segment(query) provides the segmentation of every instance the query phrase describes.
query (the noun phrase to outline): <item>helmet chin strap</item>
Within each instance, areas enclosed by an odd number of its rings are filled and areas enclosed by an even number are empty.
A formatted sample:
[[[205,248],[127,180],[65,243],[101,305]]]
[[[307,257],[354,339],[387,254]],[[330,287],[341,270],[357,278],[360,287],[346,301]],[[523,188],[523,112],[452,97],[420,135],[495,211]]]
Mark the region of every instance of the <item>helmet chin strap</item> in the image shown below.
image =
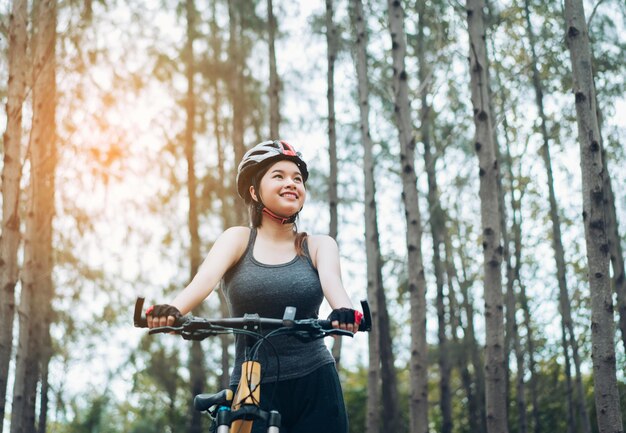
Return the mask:
[[[283,217],[276,214],[267,208],[262,202],[259,197],[257,201],[256,206],[260,209],[262,213],[266,215],[273,220],[281,224],[291,224],[295,222],[299,213],[299,211],[289,217]]]
[[[281,224],[289,224],[294,223],[296,219],[299,212],[289,217],[282,217],[278,215],[277,215],[271,211],[266,207],[263,204],[263,207],[262,212],[268,216],[275,221],[279,222]]]

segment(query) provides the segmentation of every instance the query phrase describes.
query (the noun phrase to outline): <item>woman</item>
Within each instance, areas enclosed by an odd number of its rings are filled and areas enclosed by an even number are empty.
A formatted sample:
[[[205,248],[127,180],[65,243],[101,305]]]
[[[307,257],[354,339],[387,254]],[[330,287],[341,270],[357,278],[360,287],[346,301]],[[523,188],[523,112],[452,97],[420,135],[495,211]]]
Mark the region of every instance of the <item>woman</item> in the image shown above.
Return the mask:
[[[204,300],[221,279],[232,317],[239,317],[246,313],[257,313],[263,317],[282,318],[286,306],[296,306],[297,319],[316,318],[324,297],[333,310],[329,317],[336,328],[357,332],[361,313],[352,309],[352,304],[342,284],[337,243],[329,236],[298,233],[295,222],[306,198],[307,165],[293,147],[284,141],[265,141],[246,152],[238,168],[237,181],[238,192],[250,209],[251,227],[231,227],[219,236],[191,283],[168,305],[153,306],[146,311],[149,327],[170,325]],[[332,356],[322,341],[302,342],[291,335],[271,338],[258,355],[263,367],[261,407],[280,411],[282,418],[281,432],[300,433],[347,433],[347,418],[340,385]],[[245,349],[245,338],[236,338],[236,359],[231,381],[233,387],[238,383]],[[255,426],[253,432],[264,431],[262,426]],[[274,349],[280,358],[278,366]]]

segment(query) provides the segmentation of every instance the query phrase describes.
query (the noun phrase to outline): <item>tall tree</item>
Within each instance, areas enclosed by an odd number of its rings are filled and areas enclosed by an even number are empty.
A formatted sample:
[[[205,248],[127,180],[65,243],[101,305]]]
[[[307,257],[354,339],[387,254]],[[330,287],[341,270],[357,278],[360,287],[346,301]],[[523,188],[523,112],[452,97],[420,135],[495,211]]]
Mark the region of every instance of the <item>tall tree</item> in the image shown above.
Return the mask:
[[[458,354],[455,360],[456,365],[460,372],[462,384],[467,398],[467,412],[469,429],[473,432],[485,432],[484,423],[481,423],[481,406],[478,396],[478,383],[472,383],[474,378],[478,381],[478,375],[472,376],[469,367],[471,363],[471,357],[466,347],[465,341],[470,341],[467,337],[469,333],[468,330],[473,328],[473,323],[470,324],[469,319],[471,314],[466,315],[468,323],[464,328],[461,322],[461,305],[458,304],[455,292],[455,282],[459,285],[467,285],[467,281],[460,282],[454,260],[454,255],[449,230],[444,230],[445,264],[448,287],[448,293],[452,344],[457,348]],[[460,329],[463,329],[465,342],[458,337]],[[476,345],[475,340],[471,344]],[[478,368],[474,371],[480,371]]]
[[[243,21],[242,17],[244,4],[239,0],[228,1],[229,29],[228,58],[229,73],[228,74],[228,83],[229,97],[232,108],[232,120],[231,139],[234,150],[235,160],[237,164],[242,160],[245,150],[244,136],[245,128],[244,85],[244,69],[243,34]],[[236,200],[234,206],[236,217],[236,223],[241,223],[246,224],[247,217],[245,206],[241,200]]]
[[[520,264],[517,258],[521,256],[521,244],[519,251],[515,248],[515,265],[510,250],[510,244],[506,222],[506,207],[504,203],[505,198],[503,185],[501,185],[499,198],[502,202],[500,203],[502,236],[504,246],[503,251],[504,260],[506,264],[506,301],[505,356],[507,394],[507,407],[510,407],[510,392],[511,384],[509,362],[509,351],[515,355],[517,373],[516,388],[516,400],[518,411],[518,433],[527,433],[527,428],[525,389],[525,372],[524,353],[521,345],[516,315],[517,311],[517,301],[515,292],[516,280],[519,285],[523,284],[516,277]],[[515,234],[519,225],[515,207],[512,207],[512,230],[516,240]],[[507,166],[512,175],[509,145],[508,139],[506,144]],[[510,195],[511,201],[515,202],[513,185],[515,180],[510,175],[511,190]],[[507,123],[504,115],[503,126]]]
[[[395,122],[400,143],[400,158],[402,189],[402,194],[407,228],[406,239],[408,254],[408,289],[410,298],[411,322],[410,394],[409,412],[410,412],[409,430],[416,433],[428,431],[428,382],[427,378],[428,362],[428,349],[426,339],[426,287],[421,248],[422,225],[418,199],[417,178],[415,171],[415,150],[416,144],[411,121],[407,73],[405,67],[406,39],[404,27],[404,11],[400,1],[388,0],[388,15],[392,44],[394,105]],[[390,428],[385,431],[398,431],[397,428]],[[385,411],[393,416],[393,412]]]
[[[498,188],[499,170],[493,138],[492,121],[490,106],[488,67],[483,10],[484,0],[467,0],[466,7],[470,46],[469,51],[471,86],[471,97],[474,113],[475,133],[474,146],[479,162],[480,191],[483,251],[485,318],[486,337],[485,342],[485,371],[487,432],[492,433],[508,433],[504,355],[504,333],[502,279],[501,271],[502,253]]]
[[[435,276],[437,292],[436,299],[436,306],[438,322],[438,360],[440,376],[439,385],[440,396],[439,403],[442,420],[441,433],[450,433],[453,427],[450,379],[451,372],[450,357],[446,332],[446,327],[444,262],[442,256],[445,234],[445,219],[440,200],[436,171],[437,155],[437,150],[433,148],[431,141],[431,129],[433,121],[429,99],[432,87],[432,79],[433,75],[426,59],[426,40],[425,31],[428,31],[426,19],[427,15],[426,2],[415,2],[418,15],[416,46],[416,51],[418,66],[418,78],[420,85],[420,135],[424,150],[424,163],[427,176],[428,186],[427,200],[428,204],[433,253],[433,268]]]
[[[338,41],[337,28],[334,22],[333,0],[326,0],[326,30],[327,52],[327,98],[328,120],[329,156],[330,165],[329,180],[329,196],[330,218],[329,233],[331,237],[336,238],[338,230],[338,220],[337,213],[338,199],[337,160],[335,102],[335,92],[334,85],[335,65],[338,47],[337,48]]]
[[[367,278],[367,291],[374,325],[368,336],[369,348],[368,385],[366,419],[366,433],[380,433],[380,413],[380,342],[378,322],[379,316],[379,307],[377,301],[377,293],[384,291],[382,276],[382,265],[377,215],[375,173],[375,165],[370,128],[369,81],[367,55],[368,33],[361,0],[356,0],[350,3],[349,12],[355,47],[354,52],[358,86],[357,88],[360,119],[359,123],[364,154],[363,164],[364,178],[364,191],[365,239]]]
[[[234,175],[228,173],[226,168],[225,147],[223,142],[224,128],[221,114],[222,94],[220,83],[224,78],[223,70],[225,69],[220,61],[220,57],[222,50],[222,42],[220,36],[220,29],[217,22],[216,2],[212,2],[211,7],[209,44],[211,48],[211,57],[208,63],[212,66],[207,68],[208,78],[210,85],[212,97],[211,112],[213,128],[213,133],[216,143],[217,165],[217,179],[219,180],[218,195],[221,205],[220,211],[223,227],[227,228],[233,225],[233,198],[230,192],[228,180],[234,178]],[[220,339],[222,352],[221,364],[220,389],[228,388],[230,380],[230,362],[229,349],[232,339],[229,335],[221,335]],[[219,291],[221,317],[227,317],[229,312],[226,298],[222,290]]]
[[[338,233],[338,169],[337,146],[336,124],[335,107],[335,91],[334,87],[335,75],[335,66],[338,48],[338,40],[337,27],[334,22],[334,11],[333,0],[325,0],[326,12],[325,16],[326,28],[327,56],[327,99],[328,121],[329,159],[329,167],[328,192],[330,221],[329,224],[329,235],[336,240]],[[340,360],[342,340],[338,338],[334,340],[332,351],[337,367],[340,365]]]
[[[516,316],[517,306],[515,291],[516,284],[509,232],[506,199],[506,189],[503,184],[505,178],[499,169],[497,182],[498,190],[498,199],[503,261],[505,265],[506,286],[505,295],[505,321],[504,352],[505,380],[507,403],[507,409],[511,404],[511,381],[510,354],[515,355],[517,367],[517,387],[516,398],[518,407],[524,408],[519,410],[518,423],[519,433],[526,433],[527,427],[525,401],[525,395],[520,388],[524,386],[524,368],[523,364],[524,356],[520,351],[521,347]],[[492,124],[501,124],[504,143],[505,153],[509,156],[509,132],[506,102],[509,90],[502,86],[501,75],[496,55],[495,37],[491,36],[489,39],[496,65],[493,69],[493,78],[498,90],[494,95],[493,89],[489,86],[490,103],[489,107],[493,120]],[[510,169],[511,158],[503,159],[496,128],[492,128],[496,160],[501,161],[501,168],[507,165]],[[489,13],[487,17],[487,32],[492,25],[491,34],[498,32],[497,24],[490,1],[486,0],[486,6]],[[499,100],[500,114],[496,108],[495,100]],[[486,75],[491,75],[489,67]],[[513,196],[513,186],[509,195]],[[509,177],[512,186],[513,178]]]
[[[515,249],[515,264],[513,272],[513,277],[519,287],[519,302],[524,318],[523,322],[526,329],[526,350],[528,357],[528,369],[530,374],[529,385],[532,407],[532,414],[534,426],[533,429],[536,433],[542,431],[541,420],[539,414],[539,407],[537,385],[537,373],[535,342],[530,309],[526,292],[526,285],[521,276],[522,227],[521,206],[521,201],[524,194],[520,190],[519,198],[515,198],[512,193],[511,197],[513,213],[513,233]],[[526,405],[519,402],[519,406],[525,409]],[[518,381],[523,379],[518,377]]]
[[[184,59],[187,90],[185,102],[186,120],[184,139],[185,156],[187,165],[188,220],[188,228],[190,239],[189,253],[190,269],[190,281],[195,276],[202,260],[200,246],[197,181],[195,166],[195,141],[196,108],[195,73],[196,69],[193,45],[196,38],[196,22],[198,14],[195,7],[194,0],[186,0],[185,4],[186,22],[186,42],[183,55]],[[204,369],[204,355],[200,341],[192,341],[189,355],[190,389],[192,397],[202,393],[206,379]],[[202,422],[201,413],[197,411],[190,404],[189,409],[190,425],[188,430],[192,433],[200,433],[202,429]]]
[[[623,432],[619,395],[617,385],[614,339],[615,335],[612,296],[609,273],[609,250],[607,228],[607,214],[604,201],[604,178],[609,175],[603,160],[602,140],[598,122],[592,67],[592,58],[588,32],[582,0],[566,0],[564,6],[567,41],[572,67],[572,80],[577,119],[581,163],[583,202],[583,216],[585,232],[589,285],[591,297],[591,328],[595,399],[598,428],[600,433],[612,433]]]
[[[11,420],[11,433],[35,432],[35,414],[38,383],[41,377],[41,366],[45,354],[43,348],[51,321],[53,289],[52,272],[53,267],[52,224],[55,211],[55,173],[57,160],[56,139],[56,27],[57,7],[56,0],[42,0],[33,3],[33,115],[31,137],[29,145],[30,173],[29,195],[27,207],[24,250],[24,268],[22,274],[22,288],[19,307],[20,325]]]
[[[617,297],[617,307],[619,318],[619,326],[621,332],[623,347],[626,351],[626,284],[624,258],[619,231],[617,213],[616,215],[615,197],[609,176],[605,176],[604,182],[605,192],[605,198],[607,213],[607,225],[609,226],[608,237],[612,268],[613,268],[613,283]],[[606,154],[603,158],[606,168]]]
[[[4,420],[9,367],[13,345],[13,336],[15,309],[15,288],[18,278],[18,251],[21,238],[20,231],[20,182],[22,175],[21,143],[22,139],[22,110],[26,90],[27,68],[27,20],[28,12],[26,0],[17,0],[12,3],[9,25],[8,70],[9,76],[7,88],[6,116],[7,122],[3,140],[3,161],[1,189],[2,195],[2,228],[0,236],[0,405],[0,420]],[[0,433],[4,430],[0,421]]]
[[[275,41],[277,29],[276,19],[274,13],[272,0],[267,0],[268,26],[269,63],[269,89],[268,89],[270,104],[270,139],[276,139],[280,138],[279,128],[280,122],[280,82],[277,71],[275,45]]]
[[[521,187],[517,189],[512,167],[513,163],[510,152],[510,138],[512,132],[509,123],[509,117],[507,111],[507,96],[510,92],[501,85],[501,68],[494,68],[494,80],[500,89],[498,93],[501,106],[500,120],[496,122],[501,124],[504,140],[505,158],[502,158],[498,137],[494,130],[494,139],[496,158],[508,170],[510,186],[510,196],[512,214],[511,218],[511,230],[513,234],[513,252],[511,252],[509,230],[505,195],[504,177],[499,169],[498,194],[500,213],[500,225],[503,247],[503,259],[506,265],[506,298],[505,356],[504,360],[507,391],[507,408],[510,408],[510,373],[509,352],[513,349],[515,356],[517,373],[516,382],[516,400],[518,411],[518,433],[526,433],[528,429],[526,396],[525,395],[525,356],[520,339],[517,321],[517,297],[515,293],[515,287],[519,287],[519,297],[526,329],[526,340],[529,372],[530,372],[529,386],[531,397],[535,432],[541,431],[541,425],[537,397],[535,352],[533,331],[527,299],[525,282],[521,279],[522,251],[521,233],[522,228],[521,215],[521,202],[524,192]],[[493,106],[494,96],[490,91],[491,112],[495,113]],[[493,45],[494,38],[490,38]],[[494,47],[494,58],[496,52]]]
[[[43,331],[42,345],[41,350],[41,374],[39,398],[39,409],[40,407],[37,429],[38,433],[46,433],[47,429],[48,409],[50,385],[49,380],[49,364],[54,352],[54,350],[50,330],[50,324],[52,321],[52,309],[48,308],[48,317],[46,320],[47,325]]]
[[[562,329],[567,333],[562,339],[564,344],[563,349],[566,359],[569,360],[569,345],[571,347],[576,376],[575,381],[576,390],[577,412],[585,433],[591,433],[591,427],[588,413],[586,407],[580,367],[580,358],[578,350],[578,343],[574,330],[571,314],[571,302],[566,277],[566,262],[561,230],[561,223],[554,185],[554,178],[552,168],[552,159],[550,149],[550,137],[548,132],[547,117],[544,104],[544,87],[540,77],[538,56],[536,52],[536,37],[531,23],[530,0],[524,0],[524,14],[527,37],[529,42],[532,79],[539,119],[539,127],[543,142],[541,152],[546,170],[550,219],[552,224],[552,241],[557,273],[557,281],[559,289],[559,308],[563,324]],[[570,372],[568,367],[566,374],[570,378]]]

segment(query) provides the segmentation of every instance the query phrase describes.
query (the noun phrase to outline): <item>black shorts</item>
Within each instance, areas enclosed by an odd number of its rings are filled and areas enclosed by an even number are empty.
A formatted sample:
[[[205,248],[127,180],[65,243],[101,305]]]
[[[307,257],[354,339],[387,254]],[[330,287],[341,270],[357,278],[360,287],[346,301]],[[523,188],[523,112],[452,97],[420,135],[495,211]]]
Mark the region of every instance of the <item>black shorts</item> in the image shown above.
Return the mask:
[[[261,407],[265,410],[277,410],[281,415],[281,433],[348,433],[348,421],[340,383],[334,363],[330,363],[319,368],[307,375],[299,378],[279,381],[275,383],[262,383],[261,388]],[[251,433],[265,433],[267,428],[262,422],[255,422]]]

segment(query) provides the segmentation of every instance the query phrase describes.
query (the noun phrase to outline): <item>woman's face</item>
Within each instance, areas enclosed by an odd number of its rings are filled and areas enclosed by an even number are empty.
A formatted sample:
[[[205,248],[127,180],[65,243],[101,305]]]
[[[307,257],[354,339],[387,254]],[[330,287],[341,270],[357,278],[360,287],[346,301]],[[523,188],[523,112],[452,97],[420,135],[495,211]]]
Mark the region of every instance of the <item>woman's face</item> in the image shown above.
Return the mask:
[[[297,165],[293,162],[286,160],[282,160],[273,164],[262,177],[259,183],[259,187],[261,199],[264,205],[276,214],[284,217],[288,217],[300,211],[304,204],[306,197],[306,191],[303,178]],[[258,198],[255,194],[254,188],[252,186],[250,190],[252,198]]]

